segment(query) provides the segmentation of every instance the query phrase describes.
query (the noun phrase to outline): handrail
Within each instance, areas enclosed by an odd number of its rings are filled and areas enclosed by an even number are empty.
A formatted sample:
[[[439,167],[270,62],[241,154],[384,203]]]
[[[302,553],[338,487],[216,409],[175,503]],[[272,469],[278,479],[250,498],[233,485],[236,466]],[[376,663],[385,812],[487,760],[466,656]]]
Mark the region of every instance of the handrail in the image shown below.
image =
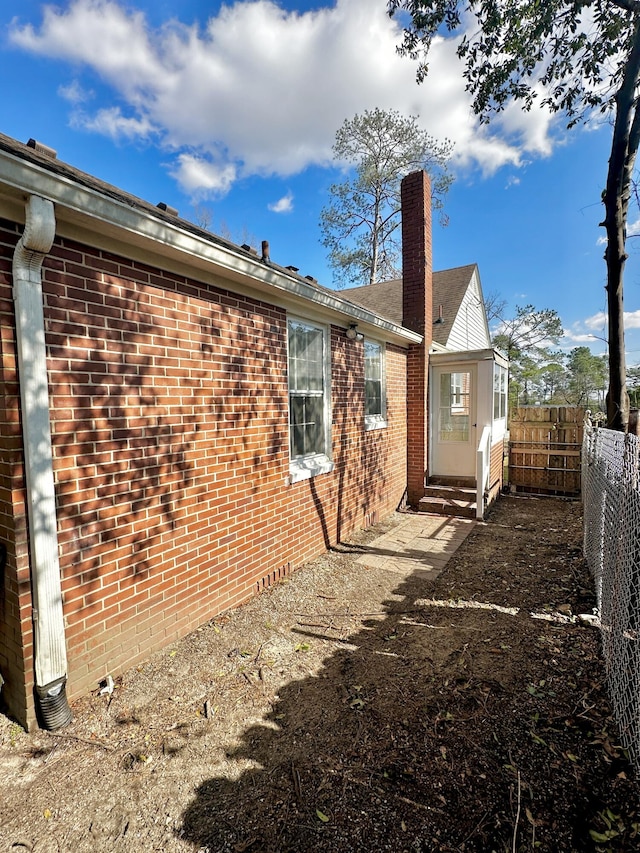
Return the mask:
[[[485,425],[478,445],[476,456],[476,518],[480,520],[484,519],[485,501],[485,490],[488,485],[490,469],[491,425]]]

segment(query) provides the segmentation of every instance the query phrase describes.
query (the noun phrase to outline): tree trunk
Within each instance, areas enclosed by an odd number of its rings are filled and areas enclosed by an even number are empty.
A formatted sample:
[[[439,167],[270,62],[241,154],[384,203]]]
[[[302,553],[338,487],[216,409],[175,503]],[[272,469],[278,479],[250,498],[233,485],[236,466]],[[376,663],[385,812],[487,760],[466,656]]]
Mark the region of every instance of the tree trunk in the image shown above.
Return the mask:
[[[623,273],[626,260],[626,226],[631,187],[631,180],[640,137],[640,119],[636,104],[636,94],[640,72],[640,16],[636,15],[632,47],[616,99],[616,113],[604,200],[607,247],[605,254],[607,269],[607,298],[609,337],[609,389],[607,395],[607,421],[609,428],[625,432],[628,430],[629,412],[629,398],[626,386],[626,367],[624,339]]]
[[[374,225],[372,237],[372,253],[369,280],[369,284],[373,284],[377,281],[379,253],[380,219],[380,203],[378,194],[376,194],[374,213]]]

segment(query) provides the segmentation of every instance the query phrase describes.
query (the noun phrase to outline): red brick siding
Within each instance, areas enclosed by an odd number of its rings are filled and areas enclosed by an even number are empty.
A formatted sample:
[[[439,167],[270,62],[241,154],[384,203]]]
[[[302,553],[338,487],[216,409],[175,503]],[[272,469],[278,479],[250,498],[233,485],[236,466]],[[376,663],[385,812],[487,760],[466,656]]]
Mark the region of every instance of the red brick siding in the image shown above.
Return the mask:
[[[108,672],[115,674],[221,612],[246,600],[260,588],[264,579],[288,572],[354,530],[394,510],[406,485],[405,353],[390,346],[387,352],[388,429],[364,432],[363,344],[347,340],[343,329],[331,328],[334,472],[286,487],[289,466],[285,312],[279,308],[64,240],[56,242],[43,271],[60,555],[69,665],[68,695],[73,698],[91,688]]]
[[[429,179],[425,172],[414,172],[404,178],[401,185],[402,205],[403,283],[403,326],[423,335],[423,343],[409,347],[407,370],[407,418],[408,426],[407,449],[407,500],[414,507],[424,495],[428,464],[428,433],[427,400],[429,359],[428,355],[432,340],[432,271],[431,199]]]

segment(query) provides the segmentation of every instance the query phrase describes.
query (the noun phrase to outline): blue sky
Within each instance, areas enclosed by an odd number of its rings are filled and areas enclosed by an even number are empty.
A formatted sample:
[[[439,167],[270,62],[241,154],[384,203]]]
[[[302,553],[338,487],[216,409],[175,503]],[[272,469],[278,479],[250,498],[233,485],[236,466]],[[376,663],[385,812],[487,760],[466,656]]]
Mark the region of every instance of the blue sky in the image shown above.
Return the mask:
[[[487,127],[481,127],[471,113],[454,44],[441,40],[433,46],[428,80],[418,87],[412,62],[395,55],[399,32],[385,14],[386,0],[338,0],[332,3],[289,0],[216,3],[197,0],[60,0],[55,4],[23,0],[1,4],[0,72],[5,83],[0,104],[0,131],[25,142],[31,136],[58,150],[58,158],[154,203],[164,201],[195,221],[205,209],[211,230],[254,245],[269,239],[273,260],[283,265],[291,264],[329,286],[333,283],[318,229],[319,214],[340,171],[330,160],[335,132],[345,119],[376,106],[418,116],[420,124],[435,137],[454,141],[454,184],[447,199],[448,227],[434,226],[434,265],[436,270],[477,261],[485,293],[499,293],[510,304],[557,309],[567,331],[562,348],[588,344],[596,352],[604,352],[605,275],[601,197],[609,154],[610,126],[565,131],[562,123],[537,108],[526,114],[514,106]],[[628,364],[640,364],[640,238],[629,240],[625,295]]]

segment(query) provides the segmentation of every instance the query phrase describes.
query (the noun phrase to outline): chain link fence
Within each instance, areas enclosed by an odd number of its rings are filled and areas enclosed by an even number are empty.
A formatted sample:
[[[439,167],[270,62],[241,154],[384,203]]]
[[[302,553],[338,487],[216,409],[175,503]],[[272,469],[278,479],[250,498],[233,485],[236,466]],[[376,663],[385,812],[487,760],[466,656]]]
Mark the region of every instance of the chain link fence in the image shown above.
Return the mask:
[[[584,554],[595,581],[603,650],[609,693],[623,743],[637,772],[640,772],[640,441],[637,436],[585,426],[582,460],[582,488],[584,511]]]

